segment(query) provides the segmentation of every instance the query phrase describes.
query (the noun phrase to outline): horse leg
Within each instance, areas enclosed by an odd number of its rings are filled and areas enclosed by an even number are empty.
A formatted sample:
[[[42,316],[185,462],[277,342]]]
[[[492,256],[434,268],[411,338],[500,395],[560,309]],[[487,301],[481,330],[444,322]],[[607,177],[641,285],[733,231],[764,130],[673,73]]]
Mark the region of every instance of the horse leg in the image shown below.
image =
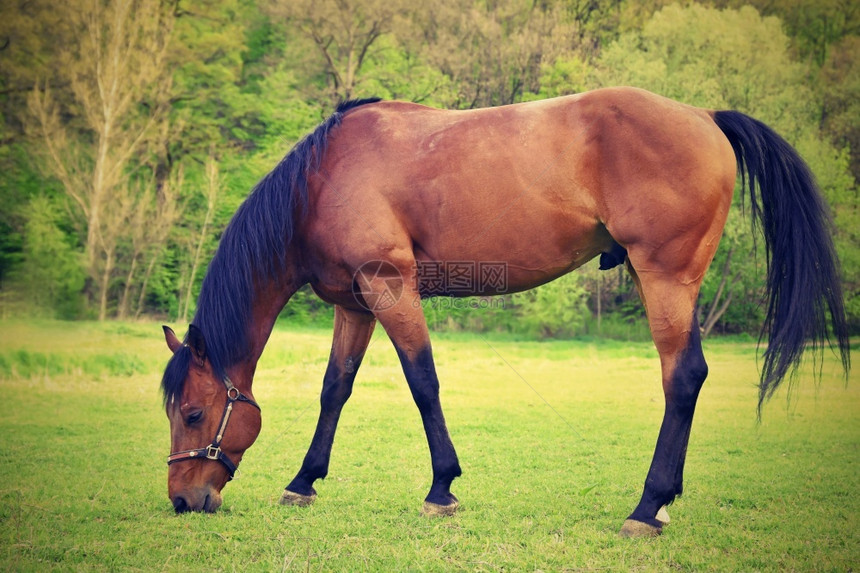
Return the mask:
[[[427,515],[452,515],[460,503],[450,491],[451,482],[462,473],[458,458],[446,425],[439,397],[439,383],[434,364],[428,329],[416,285],[406,282],[393,303],[382,305],[374,311],[379,322],[384,327],[396,350],[409,387],[422,419],[430,452],[433,475],[432,485],[423,505],[423,513]],[[378,300],[392,300],[387,298],[393,278],[381,272],[376,276],[364,279],[361,291],[374,293]],[[397,266],[402,277],[410,276],[415,266],[414,261],[405,261]]]
[[[420,413],[430,449],[433,479],[431,488],[424,501],[423,512],[427,515],[453,515],[459,504],[458,500],[450,491],[450,486],[454,478],[462,475],[459,461],[446,425],[439,398],[439,383],[435,370],[429,338],[426,345],[417,352],[399,345],[392,337],[411,392]]]
[[[643,305],[647,307],[646,301],[638,275],[626,256],[626,251],[624,252],[625,257],[626,267],[633,280]],[[666,509],[665,505],[659,509],[655,519],[665,525],[670,522],[670,518]],[[676,489],[680,494],[682,486],[682,473],[685,456],[682,456],[681,463],[677,474],[676,485]],[[686,452],[686,444],[684,450]]]
[[[664,507],[683,491],[683,470],[693,417],[698,395],[707,375],[708,369],[702,352],[698,321],[695,315],[695,303],[700,281],[686,283],[673,276],[663,276],[658,273],[648,273],[643,277],[633,274],[646,305],[646,310],[654,341],[660,355],[665,403],[665,411],[654,454],[639,504],[625,522],[619,534],[626,537],[658,535],[669,520]]]
[[[323,386],[320,398],[321,409],[315,433],[300,470],[294,479],[285,489],[280,500],[281,504],[305,506],[313,502],[316,496],[313,486],[314,481],[326,477],[336,428],[343,407],[351,394],[355,377],[370,340],[376,321],[372,314],[347,310],[337,305],[335,310],[333,342],[330,357],[323,381]]]

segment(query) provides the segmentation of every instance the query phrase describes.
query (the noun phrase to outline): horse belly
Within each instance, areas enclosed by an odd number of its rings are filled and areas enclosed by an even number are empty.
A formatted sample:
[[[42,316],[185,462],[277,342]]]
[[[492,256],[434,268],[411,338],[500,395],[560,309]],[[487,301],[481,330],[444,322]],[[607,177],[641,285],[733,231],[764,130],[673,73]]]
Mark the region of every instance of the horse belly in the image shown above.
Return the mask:
[[[521,291],[546,283],[580,266],[608,248],[612,241],[605,229],[586,211],[569,211],[553,206],[541,205],[534,199],[527,208],[493,211],[473,209],[449,216],[430,233],[418,233],[412,237],[419,285],[424,295],[442,294],[460,296]]]

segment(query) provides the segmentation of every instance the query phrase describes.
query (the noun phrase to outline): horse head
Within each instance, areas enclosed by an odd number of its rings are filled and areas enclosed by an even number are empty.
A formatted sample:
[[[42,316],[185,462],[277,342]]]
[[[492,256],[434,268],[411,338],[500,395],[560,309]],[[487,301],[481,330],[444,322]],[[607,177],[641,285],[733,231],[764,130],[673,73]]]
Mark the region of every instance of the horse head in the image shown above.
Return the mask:
[[[261,421],[260,409],[250,392],[250,377],[243,381],[237,372],[235,382],[225,373],[219,373],[207,353],[203,331],[191,324],[185,342],[180,341],[169,327],[164,327],[165,339],[173,355],[166,368],[162,382],[166,412],[170,425],[171,453],[168,459],[168,495],[177,513],[192,511],[214,512],[222,503],[221,490],[234,475],[245,451],[252,445],[260,431]]]

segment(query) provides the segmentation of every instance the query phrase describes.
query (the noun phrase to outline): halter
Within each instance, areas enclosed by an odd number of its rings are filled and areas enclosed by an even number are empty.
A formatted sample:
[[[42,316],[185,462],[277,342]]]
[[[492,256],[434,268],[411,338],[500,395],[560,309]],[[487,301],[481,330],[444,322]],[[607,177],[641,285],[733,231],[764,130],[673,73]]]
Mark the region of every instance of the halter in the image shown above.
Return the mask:
[[[196,459],[207,459],[221,462],[227,469],[229,476],[229,480],[232,480],[237,470],[237,465],[221,450],[220,446],[235,402],[240,401],[245,402],[260,410],[260,406],[252,399],[241,393],[233,384],[226,375],[223,381],[227,391],[227,400],[216,435],[210,444],[203,448],[187,450],[171,453],[167,459],[167,464],[170,465],[177,462]]]

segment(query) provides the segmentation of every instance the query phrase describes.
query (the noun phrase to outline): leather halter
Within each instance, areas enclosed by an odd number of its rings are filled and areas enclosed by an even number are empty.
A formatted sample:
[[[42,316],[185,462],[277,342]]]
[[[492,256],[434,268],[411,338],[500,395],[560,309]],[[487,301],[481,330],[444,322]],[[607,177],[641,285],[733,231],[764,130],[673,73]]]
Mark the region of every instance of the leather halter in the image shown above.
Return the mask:
[[[227,469],[230,481],[236,475],[237,465],[221,450],[220,446],[233,409],[234,403],[238,401],[245,402],[260,410],[260,406],[252,399],[241,393],[226,376],[223,381],[227,391],[227,400],[216,435],[210,444],[202,448],[187,450],[171,453],[166,460],[168,465],[182,461],[198,459],[207,459],[221,462]]]

